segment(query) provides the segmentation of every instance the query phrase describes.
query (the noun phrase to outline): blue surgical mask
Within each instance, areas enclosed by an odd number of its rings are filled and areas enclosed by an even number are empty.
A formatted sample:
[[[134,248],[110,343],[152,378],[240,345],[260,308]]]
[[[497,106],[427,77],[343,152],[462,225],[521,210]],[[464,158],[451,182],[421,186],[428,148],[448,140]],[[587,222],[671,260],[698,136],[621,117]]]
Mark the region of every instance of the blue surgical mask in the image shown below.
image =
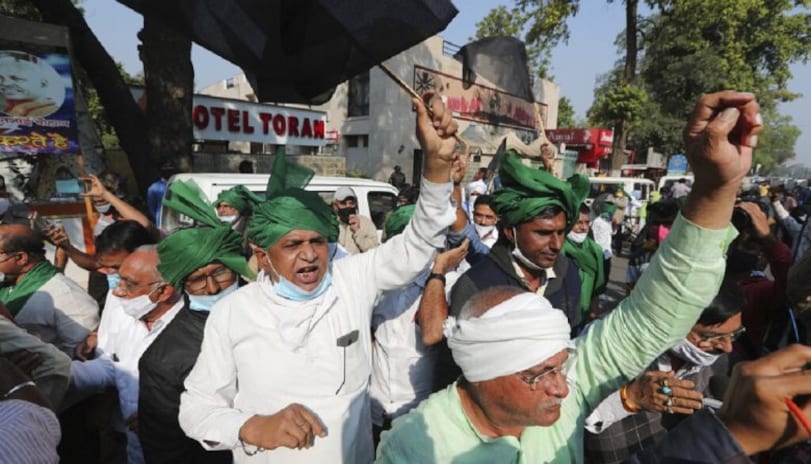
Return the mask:
[[[107,274],[106,276],[108,284],[108,290],[112,290],[117,287],[118,284],[120,280],[120,276],[117,272],[112,274]]]
[[[302,289],[283,277],[279,276],[279,282],[274,285],[274,290],[278,295],[290,300],[299,302],[311,300],[323,294],[331,284],[331,272],[327,271],[318,287],[310,291],[306,291]]]
[[[188,294],[189,300],[189,308],[192,310],[204,312],[209,312],[218,301],[237,290],[239,286],[237,282],[215,294],[213,295],[194,295]]]

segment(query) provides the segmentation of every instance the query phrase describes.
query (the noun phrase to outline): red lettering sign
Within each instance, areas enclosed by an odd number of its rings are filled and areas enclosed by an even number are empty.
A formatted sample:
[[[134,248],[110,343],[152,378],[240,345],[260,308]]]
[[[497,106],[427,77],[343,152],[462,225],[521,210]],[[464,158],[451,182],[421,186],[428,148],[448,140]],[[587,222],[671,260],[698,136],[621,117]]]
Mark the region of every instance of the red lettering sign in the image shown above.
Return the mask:
[[[262,122],[262,130],[263,134],[268,134],[269,132],[270,120],[271,122],[272,117],[271,113],[261,112],[259,114],[260,119]]]
[[[207,128],[210,120],[208,111],[206,107],[201,105],[198,105],[193,108],[193,123],[198,129],[203,130]]]
[[[314,138],[318,138],[323,139],[325,136],[325,122],[322,120],[316,120],[313,125],[314,127]]]
[[[309,118],[304,118],[302,124],[301,137],[307,137],[312,138],[312,127]]]
[[[239,111],[235,109],[227,109],[227,114],[228,132],[240,132],[239,121]]]
[[[211,107],[210,110],[211,114],[215,117],[215,130],[219,131],[222,130],[222,118],[225,113],[225,109],[221,107]]]
[[[255,128],[254,127],[250,125],[250,113],[247,111],[242,110],[242,124],[243,132],[247,134],[251,134],[255,132]]]
[[[299,131],[298,127],[299,121],[297,117],[293,116],[289,116],[288,119],[288,136],[293,136],[298,137],[299,135]]]
[[[273,129],[277,136],[281,137],[285,135],[286,127],[286,118],[282,115],[276,115],[273,119],[272,124],[273,122]]]

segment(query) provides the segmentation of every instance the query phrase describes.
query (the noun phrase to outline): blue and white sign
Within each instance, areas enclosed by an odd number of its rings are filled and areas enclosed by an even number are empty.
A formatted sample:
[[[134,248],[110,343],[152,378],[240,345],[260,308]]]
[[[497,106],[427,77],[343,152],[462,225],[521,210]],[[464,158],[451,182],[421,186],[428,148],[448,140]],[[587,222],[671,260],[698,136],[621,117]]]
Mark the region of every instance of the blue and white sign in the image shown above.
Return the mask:
[[[674,175],[683,174],[687,172],[688,168],[688,161],[686,155],[678,153],[680,154],[673,154],[669,157],[667,165],[667,175]]]

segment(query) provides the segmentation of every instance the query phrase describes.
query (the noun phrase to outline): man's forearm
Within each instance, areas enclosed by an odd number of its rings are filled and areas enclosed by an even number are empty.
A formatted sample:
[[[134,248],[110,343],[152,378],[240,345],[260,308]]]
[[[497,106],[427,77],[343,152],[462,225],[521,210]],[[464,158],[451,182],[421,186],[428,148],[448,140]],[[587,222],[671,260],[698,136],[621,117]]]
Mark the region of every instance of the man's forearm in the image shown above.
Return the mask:
[[[714,189],[705,189],[697,185],[689,194],[685,205],[682,211],[682,215],[696,225],[708,229],[724,229],[729,225],[738,191],[740,186],[740,181]]]

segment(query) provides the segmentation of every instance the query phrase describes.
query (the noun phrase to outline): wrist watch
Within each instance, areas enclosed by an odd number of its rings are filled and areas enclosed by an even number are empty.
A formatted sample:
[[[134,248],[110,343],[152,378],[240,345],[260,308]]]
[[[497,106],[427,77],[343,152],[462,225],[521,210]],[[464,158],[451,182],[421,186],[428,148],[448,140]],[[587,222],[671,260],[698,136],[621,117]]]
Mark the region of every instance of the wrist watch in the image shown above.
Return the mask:
[[[427,282],[433,279],[439,280],[444,284],[446,283],[446,279],[444,275],[445,274],[433,272],[427,277],[426,282]]]

